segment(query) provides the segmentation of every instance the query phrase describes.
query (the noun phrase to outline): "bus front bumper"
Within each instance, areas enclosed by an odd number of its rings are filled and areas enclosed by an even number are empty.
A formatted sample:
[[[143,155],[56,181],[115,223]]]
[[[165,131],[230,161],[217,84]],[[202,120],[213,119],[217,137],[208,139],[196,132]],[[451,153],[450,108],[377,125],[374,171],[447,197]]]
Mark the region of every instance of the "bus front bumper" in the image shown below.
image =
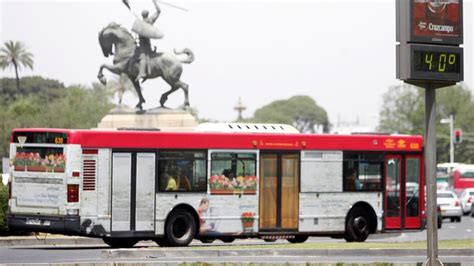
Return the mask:
[[[54,216],[32,215],[8,214],[8,226],[10,230],[53,233],[67,234],[76,235],[80,234],[80,216]]]

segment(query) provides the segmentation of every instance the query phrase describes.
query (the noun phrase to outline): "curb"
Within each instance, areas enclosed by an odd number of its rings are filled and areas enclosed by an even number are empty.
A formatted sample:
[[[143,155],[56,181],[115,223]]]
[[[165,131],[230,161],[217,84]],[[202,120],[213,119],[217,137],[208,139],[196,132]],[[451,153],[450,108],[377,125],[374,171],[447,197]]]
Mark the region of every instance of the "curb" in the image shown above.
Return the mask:
[[[21,246],[26,246],[49,245],[53,246],[58,245],[76,245],[99,244],[104,244],[101,238],[73,238],[75,237],[69,238],[43,238],[39,237],[40,238],[24,238],[2,239],[0,237],[0,247]]]
[[[334,256],[393,256],[426,256],[426,250],[422,249],[316,249],[255,249],[247,250],[243,249],[227,250],[208,250],[186,249],[177,249],[159,248],[161,249],[144,250],[128,249],[106,250],[101,253],[107,259],[132,258],[154,258],[181,257],[183,258],[190,257],[194,258],[199,257],[207,258],[212,257],[230,257],[253,256],[306,256],[304,257],[313,256],[331,257]],[[461,256],[474,257],[474,249],[439,249],[439,256]]]

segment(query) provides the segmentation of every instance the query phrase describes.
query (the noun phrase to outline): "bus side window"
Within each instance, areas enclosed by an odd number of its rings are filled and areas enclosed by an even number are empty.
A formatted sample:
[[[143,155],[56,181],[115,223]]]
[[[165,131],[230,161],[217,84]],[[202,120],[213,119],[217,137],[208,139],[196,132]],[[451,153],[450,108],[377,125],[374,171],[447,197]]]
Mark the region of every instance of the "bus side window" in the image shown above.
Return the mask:
[[[206,162],[205,153],[200,151],[164,151],[160,153],[159,160],[159,191],[201,192],[206,191],[207,187],[205,182],[206,178]]]

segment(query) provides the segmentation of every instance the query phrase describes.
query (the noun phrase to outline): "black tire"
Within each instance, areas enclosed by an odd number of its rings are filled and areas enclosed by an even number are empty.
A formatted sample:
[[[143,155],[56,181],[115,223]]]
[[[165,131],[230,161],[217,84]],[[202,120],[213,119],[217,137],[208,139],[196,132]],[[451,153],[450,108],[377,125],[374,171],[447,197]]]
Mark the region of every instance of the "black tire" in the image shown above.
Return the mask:
[[[472,210],[471,213],[471,217],[474,217],[474,210]]]
[[[297,235],[293,238],[291,238],[287,239],[288,242],[293,243],[302,243],[306,241],[309,237],[307,236],[301,235]]]
[[[456,222],[460,223],[462,218],[461,216],[460,216],[456,218]]]
[[[370,227],[369,216],[366,211],[362,208],[357,207],[352,209],[348,215],[346,219],[346,226],[344,235],[344,239],[348,242],[364,242],[368,237],[371,229]]]
[[[121,238],[105,237],[107,238],[102,238],[103,242],[113,248],[132,248],[137,242],[138,244],[138,240],[133,238]]]
[[[451,222],[455,222],[457,218],[455,217],[451,217],[450,220]]]
[[[194,217],[188,212],[180,209],[173,212],[169,217],[166,224],[165,229],[165,238],[167,242],[170,246],[185,246],[189,245],[194,238],[196,231],[196,225]]]
[[[235,238],[233,237],[222,237],[220,240],[225,243],[230,243],[234,242]]]
[[[442,228],[442,218],[438,218],[437,221],[437,228],[440,229]]]

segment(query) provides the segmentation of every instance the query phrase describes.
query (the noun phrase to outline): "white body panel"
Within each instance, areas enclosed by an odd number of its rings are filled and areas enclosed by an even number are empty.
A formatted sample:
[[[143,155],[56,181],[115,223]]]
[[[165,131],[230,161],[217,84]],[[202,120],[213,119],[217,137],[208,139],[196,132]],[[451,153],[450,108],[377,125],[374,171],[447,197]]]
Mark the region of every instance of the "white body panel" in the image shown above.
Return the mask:
[[[154,231],[154,219],[155,199],[155,153],[138,153],[137,156],[136,183],[136,212],[135,223],[137,231]]]
[[[131,153],[113,153],[112,166],[112,231],[130,231],[131,203],[131,170],[132,158]]]

